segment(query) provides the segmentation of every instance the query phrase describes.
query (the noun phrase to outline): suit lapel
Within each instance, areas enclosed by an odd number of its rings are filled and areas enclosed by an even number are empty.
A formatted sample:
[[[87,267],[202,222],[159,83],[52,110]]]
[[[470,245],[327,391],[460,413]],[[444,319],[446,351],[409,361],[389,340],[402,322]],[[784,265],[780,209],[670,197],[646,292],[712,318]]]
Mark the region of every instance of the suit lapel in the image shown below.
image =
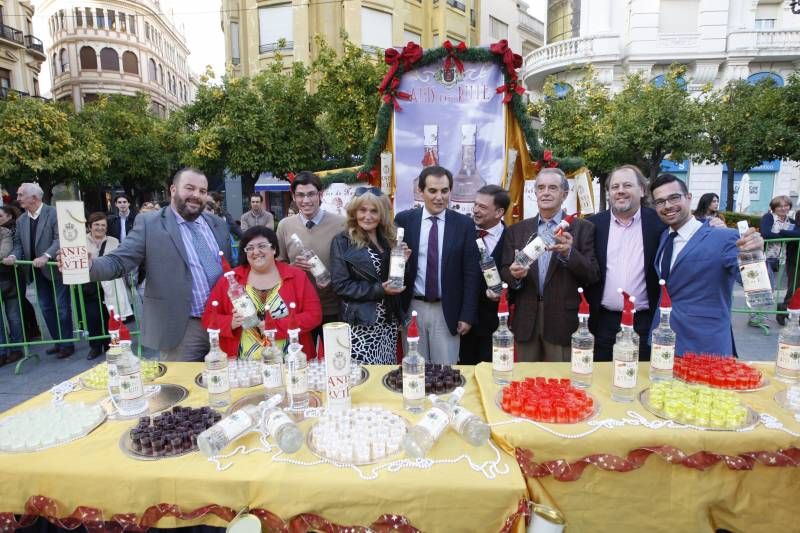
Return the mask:
[[[606,271],[607,257],[607,249],[609,238],[611,219],[611,211],[608,210],[598,216],[598,224],[596,224],[596,257],[601,271],[604,275]],[[601,276],[605,279],[605,275]]]
[[[35,246],[40,242],[45,225],[47,225],[50,212],[48,206],[44,205],[40,214],[37,224],[36,233],[34,241]],[[31,257],[36,257],[36,250],[31,250]]]
[[[443,278],[446,274],[446,266],[448,262],[449,252],[455,245],[455,241],[458,236],[458,228],[456,228],[455,214],[446,208],[444,217],[445,223],[442,248],[439,259],[441,263],[440,267]]]
[[[710,233],[712,231],[710,227],[706,225],[701,226],[689,240],[678,255],[671,267],[670,273],[672,274],[681,262],[687,255],[692,253],[694,249],[701,245],[701,244]]]
[[[166,206],[163,210],[161,215],[163,224],[166,231],[170,236],[176,248],[184,261],[187,265],[189,264],[188,257],[183,241],[180,228],[179,229],[177,220],[170,206]]]
[[[227,226],[227,224],[221,224],[219,217],[212,217],[209,215],[204,214],[202,215],[212,232],[218,245],[219,250],[224,252],[228,236],[227,231],[227,227],[223,228],[222,226]],[[226,231],[221,231],[223,229]]]

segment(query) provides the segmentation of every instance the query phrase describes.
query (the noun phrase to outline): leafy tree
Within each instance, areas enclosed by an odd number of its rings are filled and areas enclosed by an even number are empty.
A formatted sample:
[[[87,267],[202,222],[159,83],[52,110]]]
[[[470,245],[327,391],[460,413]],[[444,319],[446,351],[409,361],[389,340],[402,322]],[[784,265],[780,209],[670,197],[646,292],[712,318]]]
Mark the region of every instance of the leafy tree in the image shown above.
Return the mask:
[[[316,117],[316,124],[327,146],[328,154],[327,168],[349,167],[357,163],[353,157],[365,154],[374,134],[377,113],[381,103],[377,88],[388,68],[381,58],[358,47],[349,41],[346,34],[342,34],[344,50],[341,56],[320,37],[315,38],[320,52],[311,67],[317,81],[314,97],[321,113]]]
[[[141,93],[134,97],[119,95],[104,95],[100,99],[85,106],[78,118],[100,136],[109,156],[109,163],[105,172],[103,185],[118,184],[129,194],[137,196],[146,191],[163,188],[177,165],[177,147],[165,121],[149,113],[149,98]]]
[[[683,160],[687,154],[703,152],[706,140],[703,129],[701,104],[686,91],[684,76],[687,70],[682,66],[672,66],[666,75],[664,84],[658,87],[638,74],[629,76],[622,90],[613,99],[608,118],[612,127],[611,136],[615,143],[624,148],[624,153],[630,158],[627,162],[637,164],[651,180],[657,176],[662,161],[668,154],[674,160]]]
[[[800,161],[800,131],[800,74],[796,72],[789,77],[789,78],[784,90],[784,100],[780,112],[774,113],[772,119],[781,121],[782,126],[786,132],[787,136],[786,149],[786,157],[794,161]]]
[[[775,115],[784,106],[783,89],[776,86],[772,80],[766,79],[754,86],[743,80],[731,81],[723,88],[710,94],[703,106],[705,127],[709,140],[707,150],[698,154],[695,160],[727,165],[727,206],[730,211],[734,202],[734,176],[736,171],[745,171],[758,165],[763,161],[781,158],[788,154],[788,141],[794,136],[791,129]],[[796,116],[789,119],[796,120]]]
[[[48,196],[53,185],[59,182],[75,182],[81,185],[99,182],[109,161],[106,149],[95,132],[85,124],[65,106],[28,98],[18,99],[13,97],[0,103],[0,130],[3,134],[0,138],[0,177],[6,184],[15,186],[25,181],[38,181]]]
[[[585,161],[592,174],[599,177],[603,187],[608,173],[615,167],[632,161],[633,155],[613,134],[613,126],[609,117],[612,101],[612,97],[607,87],[597,81],[594,70],[590,68],[577,86],[562,97],[556,97],[556,81],[550,78],[545,86],[545,98],[532,105],[532,111],[540,116],[543,121],[542,135],[543,145],[558,154],[567,155],[580,155]],[[604,194],[601,198],[601,206],[605,203]]]
[[[320,168],[324,145],[315,124],[318,107],[306,89],[309,72],[301,63],[295,63],[285,70],[281,61],[277,61],[252,78],[223,78],[222,85],[202,84],[199,90],[196,100],[180,114],[184,123],[178,139],[182,153],[182,161],[210,172],[221,173],[225,169],[242,176],[245,193],[251,190],[255,180],[261,172],[269,171],[276,175],[307,168]]]

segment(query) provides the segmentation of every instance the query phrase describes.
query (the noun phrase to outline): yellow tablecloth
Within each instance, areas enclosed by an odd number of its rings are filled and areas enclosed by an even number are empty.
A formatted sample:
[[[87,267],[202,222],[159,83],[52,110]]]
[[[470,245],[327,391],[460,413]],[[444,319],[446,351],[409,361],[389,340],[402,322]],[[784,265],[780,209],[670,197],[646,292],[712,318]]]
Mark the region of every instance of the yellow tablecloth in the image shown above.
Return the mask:
[[[232,457],[233,466],[222,472],[198,454],[155,461],[137,461],[123,454],[117,445],[121,434],[135,423],[131,421],[107,421],[87,437],[60,447],[29,454],[0,454],[0,512],[23,513],[25,502],[35,494],[55,499],[61,517],[71,514],[78,505],[101,509],[105,520],[118,513],[140,513],[158,503],[178,504],[186,512],[212,503],[237,509],[245,507],[265,509],[287,520],[301,513],[313,513],[340,525],[369,525],[385,513],[402,515],[422,531],[498,531],[527,496],[527,488],[514,458],[501,451],[501,464],[508,468],[508,473],[489,480],[463,461],[420,470],[405,468],[397,472],[381,471],[377,480],[363,481],[354,470],[325,464],[311,467],[272,462],[269,455],[260,452]],[[413,422],[420,417],[402,411],[402,397],[385,389],[380,380],[392,366],[369,366],[370,381],[352,390],[354,404],[378,404],[405,415]],[[206,390],[194,385],[194,376],[202,370],[199,363],[168,363],[167,373],[157,382],[182,384],[191,392],[181,405],[200,406],[208,403]],[[430,453],[430,459],[452,459],[466,452],[478,464],[496,457],[489,445],[474,449],[449,429]],[[483,414],[471,366],[461,368],[467,380],[463,406]],[[225,525],[219,518],[209,516],[192,522],[163,518],[157,526],[172,527],[199,523]],[[82,391],[66,395],[67,402],[94,402],[104,397],[101,391]],[[9,411],[6,416],[51,400],[47,392]],[[311,462],[317,458],[305,447],[289,458]],[[255,388],[234,390],[233,400],[260,390]],[[238,441],[251,447],[259,445],[255,434]],[[313,421],[302,421],[301,428],[306,432]],[[524,524],[517,524],[516,530],[524,530]]]
[[[757,462],[751,470],[733,470],[721,462],[703,471],[672,463],[652,454],[642,467],[628,472],[606,471],[589,464],[577,481],[560,481],[551,476],[526,478],[532,499],[555,507],[565,514],[569,532],[594,531],[713,531],[718,528],[747,532],[799,531],[797,505],[800,500],[800,467],[771,467]],[[567,438],[554,435],[531,424],[523,422],[492,426],[493,437],[509,454],[520,448],[531,450],[536,463],[561,460],[572,463],[592,454],[606,454],[626,458],[631,450],[668,445],[677,448],[688,455],[703,451],[733,456],[760,451],[774,452],[800,446],[800,439],[785,432],[759,426],[752,431],[736,432],[681,429],[650,429],[642,426],[604,427],[583,438]],[[648,420],[659,420],[637,401],[627,404],[610,400],[611,363],[595,363],[593,386],[589,390],[602,406],[595,420],[629,418],[628,411],[634,411]],[[758,412],[772,415],[789,430],[800,434],[800,423],[773,401],[773,395],[786,385],[775,381],[771,365],[759,365],[772,382],[765,390],[741,394],[742,400]],[[490,364],[477,365],[475,372],[487,421],[493,424],[513,419],[497,406],[496,399],[500,386],[493,383]],[[534,376],[569,377],[569,365],[565,363],[518,363],[514,369],[514,380]],[[545,424],[549,428],[573,437],[592,428],[588,423],[571,425]],[[647,365],[642,363],[639,374],[640,390],[648,386]]]

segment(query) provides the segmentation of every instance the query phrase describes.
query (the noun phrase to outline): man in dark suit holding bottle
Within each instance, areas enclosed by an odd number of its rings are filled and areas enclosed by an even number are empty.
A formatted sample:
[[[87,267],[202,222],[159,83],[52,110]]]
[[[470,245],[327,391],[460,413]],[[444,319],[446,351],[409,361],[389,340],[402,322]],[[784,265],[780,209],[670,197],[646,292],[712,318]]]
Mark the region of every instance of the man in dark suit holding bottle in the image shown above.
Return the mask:
[[[472,210],[476,233],[476,238],[481,240],[487,252],[494,260],[498,268],[501,261],[505,226],[502,220],[510,204],[510,197],[506,190],[496,185],[487,185],[478,190]],[[482,361],[492,361],[492,335],[498,325],[497,312],[499,297],[495,298],[492,293],[487,293],[487,283],[482,277],[479,282],[478,299],[478,321],[462,339],[459,358],[461,364],[476,364]]]
[[[420,334],[419,351],[428,362],[454,364],[458,362],[460,337],[468,333],[477,320],[477,301],[480,272],[478,250],[475,241],[475,227],[471,219],[447,208],[453,181],[451,171],[439,166],[431,166],[422,170],[418,179],[418,186],[423,195],[424,207],[399,212],[395,219],[396,224],[405,230],[405,241],[412,252],[407,264],[405,282],[406,290],[402,296],[403,312],[418,311],[417,322]]]
[[[647,182],[641,171],[634,165],[624,165],[612,171],[606,183],[610,209],[587,218],[595,225],[595,253],[599,266],[600,280],[585,291],[590,305],[589,327],[595,338],[595,361],[611,361],[616,334],[619,330],[623,301],[616,289],[621,288],[636,298],[635,304],[634,329],[640,337],[640,347],[639,356],[641,360],[650,360],[649,332],[659,295],[659,279],[656,273],[654,261],[660,238],[666,226],[659,218],[655,210],[641,205],[647,189]]]

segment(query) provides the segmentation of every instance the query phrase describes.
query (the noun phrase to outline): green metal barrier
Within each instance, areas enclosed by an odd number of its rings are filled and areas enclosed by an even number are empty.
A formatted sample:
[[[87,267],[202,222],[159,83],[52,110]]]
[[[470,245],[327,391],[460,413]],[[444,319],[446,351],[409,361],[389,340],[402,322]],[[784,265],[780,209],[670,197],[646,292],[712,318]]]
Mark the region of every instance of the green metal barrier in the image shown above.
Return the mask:
[[[790,298],[798,286],[798,272],[800,268],[800,238],[782,238],[764,240],[765,251],[772,244],[781,244],[779,259],[779,269],[773,278],[773,292],[776,304],[781,304],[785,301],[781,294],[785,290]],[[761,328],[764,334],[768,336],[770,327],[765,321],[767,315],[788,315],[787,311],[778,309],[776,305],[776,310],[760,310],[756,312],[748,308],[732,308],[733,313],[747,313],[753,315],[748,325]],[[793,272],[787,272],[787,265],[793,262],[794,267]],[[794,261],[789,261],[789,254]]]
[[[0,349],[5,350],[21,349],[24,357],[16,363],[15,374],[21,374],[22,365],[31,359],[39,360],[39,354],[31,349],[43,345],[54,345],[104,339],[109,339],[104,312],[103,290],[99,281],[83,285],[64,285],[69,294],[70,309],[72,316],[73,330],[70,337],[63,338],[61,310],[59,310],[56,284],[52,279],[59,275],[56,261],[47,263],[46,268],[50,269],[51,281],[44,277],[36,268],[32,268],[32,261],[17,260],[13,267],[13,284],[17,295],[9,300],[0,290],[0,325],[5,333],[6,343],[0,345]],[[36,287],[40,283],[49,283],[52,291],[56,316],[58,339],[45,339],[46,322],[37,320],[41,333],[41,340],[28,339],[29,324],[26,323],[23,302],[29,285],[33,284],[34,310],[41,314]],[[6,310],[6,305],[15,305],[20,317],[22,342],[11,342],[11,328]],[[141,305],[135,289],[135,284],[132,280],[126,280],[127,295],[137,325],[141,310]],[[98,335],[90,336],[89,317],[95,314],[87,315],[87,309],[90,305],[97,306],[99,321],[99,331]],[[84,287],[94,284],[96,297],[86,302]],[[32,273],[31,283],[25,283],[25,277],[21,271],[23,268]],[[131,335],[139,336],[138,327],[131,327]],[[119,301],[119,294],[115,292],[114,301]],[[137,347],[141,355],[141,345]]]

